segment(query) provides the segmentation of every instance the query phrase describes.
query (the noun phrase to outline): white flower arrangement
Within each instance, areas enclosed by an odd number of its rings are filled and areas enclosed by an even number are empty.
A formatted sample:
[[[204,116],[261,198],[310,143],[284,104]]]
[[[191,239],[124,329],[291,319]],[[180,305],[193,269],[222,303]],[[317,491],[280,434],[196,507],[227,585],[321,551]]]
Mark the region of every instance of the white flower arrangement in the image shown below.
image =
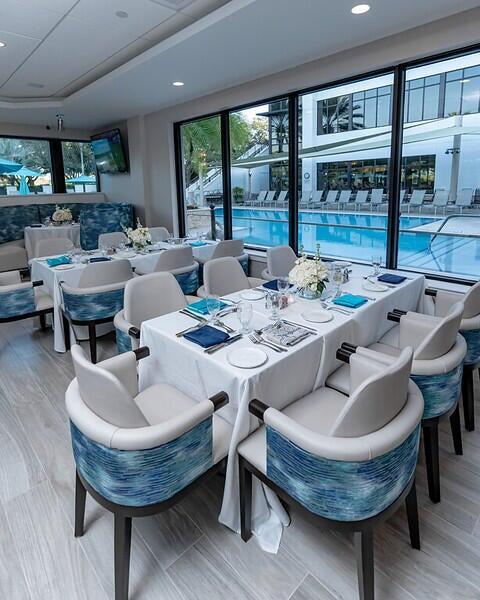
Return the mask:
[[[69,222],[73,220],[73,216],[71,210],[67,207],[62,208],[56,205],[54,213],[52,215],[52,220],[56,223],[60,223]]]
[[[289,274],[289,279],[292,284],[296,285],[299,289],[315,295],[320,295],[325,289],[328,278],[328,270],[320,258],[319,247],[317,244],[317,252],[313,259],[307,257],[305,253],[297,260],[294,267]]]
[[[138,249],[142,249],[151,243],[151,235],[148,228],[143,226],[137,217],[137,225],[136,229],[130,228],[124,228],[124,232],[134,248]]]

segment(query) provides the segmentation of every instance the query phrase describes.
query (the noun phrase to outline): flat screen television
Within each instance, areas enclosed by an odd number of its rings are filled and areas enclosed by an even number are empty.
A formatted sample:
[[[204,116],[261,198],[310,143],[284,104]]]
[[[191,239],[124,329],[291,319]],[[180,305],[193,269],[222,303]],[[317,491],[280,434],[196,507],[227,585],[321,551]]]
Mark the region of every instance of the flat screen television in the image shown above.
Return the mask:
[[[128,171],[127,163],[121,136],[119,129],[115,129],[96,135],[91,138],[91,143],[97,168],[99,173],[108,174],[124,173]]]

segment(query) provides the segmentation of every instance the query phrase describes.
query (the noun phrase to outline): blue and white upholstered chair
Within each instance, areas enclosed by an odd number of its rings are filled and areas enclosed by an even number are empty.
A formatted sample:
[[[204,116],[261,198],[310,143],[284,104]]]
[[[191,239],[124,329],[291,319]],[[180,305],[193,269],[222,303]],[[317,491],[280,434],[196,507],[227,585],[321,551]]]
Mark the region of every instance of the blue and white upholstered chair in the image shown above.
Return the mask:
[[[131,279],[125,286],[124,301],[124,308],[115,315],[114,324],[116,331],[117,348],[120,353],[138,348],[140,336],[140,329],[142,322],[166,314],[180,310],[187,305],[187,300],[178,282],[170,272],[158,272]]]
[[[124,290],[126,282],[134,276],[129,260],[113,260],[104,262],[92,263],[86,266],[80,278],[78,287],[73,287],[61,281],[62,297],[63,302],[62,309],[66,350],[70,347],[70,326],[88,326],[91,361],[95,363],[97,359],[96,332],[96,325],[113,322],[115,315],[123,308],[124,300]]]
[[[66,390],[66,406],[70,421],[72,443],[76,469],[75,514],[75,536],[83,536],[86,492],[114,515],[115,600],[128,599],[129,571],[132,518],[154,515],[171,507],[198,485],[212,476],[225,466],[232,428],[214,412],[228,402],[228,397],[223,391],[208,399],[197,402],[167,383],[154,385],[139,393],[137,381],[136,360],[148,355],[148,347],[122,354],[94,365],[86,357],[80,346],[73,345],[72,354],[76,377]]]
[[[45,329],[46,325],[46,314],[53,312],[53,299],[47,294],[38,288],[43,285],[43,281],[26,282],[22,283],[21,277],[19,271],[8,271],[10,272],[0,273],[0,323],[10,322],[38,316],[40,320],[41,329]]]
[[[168,271],[176,278],[184,294],[195,294],[199,286],[199,279],[198,275],[199,267],[198,263],[194,260],[191,246],[180,246],[178,247],[165,250],[160,253],[154,268],[152,272],[163,272]],[[146,273],[137,268],[136,274],[141,275]]]
[[[250,412],[265,423],[238,446],[240,478],[241,536],[246,541],[251,537],[252,474],[280,496],[288,504],[305,510],[323,526],[354,532],[360,595],[361,600],[374,600],[373,528],[376,524],[388,518],[405,499],[412,547],[420,549],[415,480],[423,402],[422,395],[418,388],[409,378],[412,360],[412,348],[407,348],[389,365],[370,360],[357,353],[339,351],[337,357],[350,362],[350,394],[346,395],[323,386],[280,411],[255,400],[250,403]]]
[[[467,343],[467,353],[464,360],[462,386],[462,391],[465,425],[467,431],[475,430],[474,407],[474,390],[473,375],[475,370],[480,367],[480,282],[478,282],[465,293],[427,288],[426,293],[432,300],[435,316],[442,317],[446,315],[453,304],[459,301],[464,302],[464,311],[460,327],[460,333],[465,339]]]
[[[412,365],[411,377],[423,393],[425,407],[422,419],[422,425],[429,495],[432,502],[440,502],[440,485],[438,431],[438,425],[440,420],[449,416],[455,453],[459,455],[463,454],[458,400],[460,396],[463,364],[467,349],[465,339],[458,333],[463,313],[463,303],[459,302],[452,306],[447,316],[442,318],[429,316],[413,312],[395,311],[388,314],[388,319],[398,323],[380,339],[378,343],[372,344],[369,348],[383,354],[385,361],[397,357],[406,346],[414,348],[414,359]],[[330,377],[327,384],[339,390],[344,389],[340,370],[336,378]]]
[[[287,277],[290,272],[293,268],[298,257],[290,246],[285,245],[283,246],[278,246],[267,249],[267,268],[262,271],[262,278],[266,280],[274,280],[280,277]]]
[[[209,261],[205,264],[204,271],[204,284],[197,290],[197,296],[201,297],[205,297],[211,294],[221,296],[233,293],[242,290],[253,288],[261,285],[266,282],[260,278],[248,277],[245,273],[237,259],[232,257],[225,257]]]

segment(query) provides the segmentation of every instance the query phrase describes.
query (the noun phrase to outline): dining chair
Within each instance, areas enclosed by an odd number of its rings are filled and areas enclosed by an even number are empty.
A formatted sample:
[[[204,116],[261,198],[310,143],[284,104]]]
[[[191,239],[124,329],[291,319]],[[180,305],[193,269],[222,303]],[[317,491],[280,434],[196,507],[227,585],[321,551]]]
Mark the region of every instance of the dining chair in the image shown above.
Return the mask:
[[[70,350],[70,326],[88,326],[88,332],[91,360],[95,363],[97,359],[96,330],[97,325],[113,322],[115,315],[123,308],[125,283],[133,277],[132,267],[129,261],[123,259],[88,264],[83,271],[77,287],[70,286],[65,282],[60,282],[62,297],[62,315],[66,349]]]
[[[38,288],[44,284],[42,280],[30,282],[22,282],[19,270],[0,273],[0,323],[4,323],[16,321],[38,316],[40,321],[40,325],[42,329],[46,329],[46,315],[53,312],[53,300],[49,295]]]
[[[150,516],[169,509],[197,487],[224,468],[231,435],[231,426],[214,412],[228,403],[227,393],[222,392],[198,402],[168,383],[159,383],[139,392],[136,361],[149,356],[149,350],[145,347],[110,358],[95,365],[88,360],[80,346],[73,345],[72,356],[76,376],[67,389],[65,397],[76,469],[74,537],[83,536],[86,493],[114,515],[114,575],[116,600],[128,600],[130,553],[132,529],[132,518]]]
[[[35,257],[42,257],[58,255],[73,250],[74,245],[71,239],[62,237],[57,238],[41,239],[38,241],[35,247]]]
[[[99,234],[98,239],[98,246],[99,248],[103,247],[108,248],[118,247],[122,244],[127,244],[129,240],[124,232],[111,232],[109,233],[105,233]]]
[[[412,361],[412,348],[406,348],[388,365],[367,359],[359,353],[339,350],[337,357],[350,363],[350,390],[347,395],[326,387],[321,387],[280,411],[257,400],[250,401],[249,411],[262,422],[261,426],[238,446],[241,516],[241,536],[245,542],[251,537],[252,491],[253,475],[273,491],[289,506],[295,506],[323,528],[330,528],[354,533],[358,575],[359,595],[362,600],[374,600],[374,557],[373,534],[376,525],[388,519],[405,500],[406,505],[411,545],[420,550],[420,544],[415,479],[423,401],[421,392],[409,378]]]
[[[223,240],[219,242],[214,249],[210,259],[206,259],[198,258],[197,261],[199,262],[201,269],[201,275],[200,279],[203,280],[203,266],[210,260],[225,257],[235,257],[240,263],[244,271],[248,276],[248,268],[249,256],[244,250],[244,242],[240,239],[231,239],[229,240]]]
[[[151,243],[161,242],[165,241],[171,237],[171,235],[167,228],[161,226],[157,227],[149,227],[149,231],[151,238]]]
[[[425,292],[432,302],[434,315],[438,317],[444,317],[455,303],[461,301],[464,305],[464,311],[460,326],[460,334],[465,338],[467,345],[467,352],[464,360],[462,382],[462,393],[465,427],[467,431],[473,431],[475,427],[474,394],[474,371],[480,368],[480,282],[478,282],[465,293],[447,290],[442,290],[427,288]]]
[[[224,257],[208,261],[205,265],[204,270],[204,284],[197,290],[197,296],[202,297],[206,297],[211,294],[222,296],[230,294],[239,291],[256,287],[261,285],[266,282],[259,278],[251,277],[247,277],[237,259],[233,257]]]
[[[267,268],[262,271],[262,279],[267,280],[273,280],[282,277],[288,277],[288,275],[293,268],[297,259],[297,256],[291,247],[286,245],[269,248],[267,250]]]
[[[199,286],[199,266],[198,262],[194,260],[191,246],[179,246],[177,247],[164,250],[159,254],[153,270],[153,272],[163,272],[168,271],[176,278],[184,294],[195,294]],[[138,267],[135,274],[142,275],[147,274]]]
[[[116,333],[117,348],[119,353],[138,348],[139,344],[141,324],[147,320],[182,309],[187,305],[187,300],[176,278],[170,272],[156,272],[139,277],[128,280],[125,286],[124,299],[124,307],[115,315],[114,322]]]
[[[458,403],[460,395],[464,359],[467,351],[466,340],[458,333],[464,308],[462,302],[456,302],[444,318],[428,316],[418,313],[401,311],[396,309],[387,315],[387,319],[396,323],[377,343],[371,344],[369,348],[383,354],[385,360],[397,357],[405,347],[410,346],[414,348],[414,358],[410,377],[418,386],[423,394],[425,406],[422,421],[422,426],[428,487],[430,499],[435,503],[440,502],[440,488],[438,427],[441,420],[449,417],[455,454],[463,455],[459,407]],[[328,385],[340,390],[337,379],[335,385],[330,378]]]

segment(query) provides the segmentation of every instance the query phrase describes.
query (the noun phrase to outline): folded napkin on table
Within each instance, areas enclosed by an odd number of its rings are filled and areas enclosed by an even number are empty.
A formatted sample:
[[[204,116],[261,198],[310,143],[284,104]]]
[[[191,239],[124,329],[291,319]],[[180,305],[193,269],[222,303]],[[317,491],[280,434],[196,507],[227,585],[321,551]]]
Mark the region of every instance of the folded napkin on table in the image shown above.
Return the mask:
[[[113,260],[109,257],[92,257],[94,258],[90,258],[89,261],[90,263],[103,262]]]
[[[301,327],[280,321],[263,330],[263,336],[266,340],[282,346],[293,346],[311,334]]]
[[[358,308],[364,304],[368,301],[365,297],[358,296],[351,294],[345,294],[333,300],[333,304],[350,308]]]
[[[53,267],[71,263],[71,259],[67,256],[66,255],[62,255],[62,256],[55,257],[46,259],[46,262],[49,267]]]
[[[207,243],[203,241],[191,241],[187,243],[193,247],[198,247],[202,246],[207,245]]]
[[[278,284],[277,286],[278,279],[276,279],[263,283],[262,286],[264,288],[276,291],[278,291]],[[293,284],[289,284],[290,289],[291,288]]]
[[[185,334],[184,333],[184,338],[199,345],[204,348],[208,348],[220,343],[222,343],[229,339],[230,335],[226,333],[208,325],[205,326]]]
[[[201,315],[205,315],[209,314],[206,298],[201,300],[190,304],[186,308],[193,312]],[[230,305],[220,300],[220,306],[219,310],[221,311],[226,307]]]
[[[399,284],[405,281],[406,277],[393,274],[385,273],[387,274],[383,274],[376,279],[380,282],[381,282],[393,284]]]

